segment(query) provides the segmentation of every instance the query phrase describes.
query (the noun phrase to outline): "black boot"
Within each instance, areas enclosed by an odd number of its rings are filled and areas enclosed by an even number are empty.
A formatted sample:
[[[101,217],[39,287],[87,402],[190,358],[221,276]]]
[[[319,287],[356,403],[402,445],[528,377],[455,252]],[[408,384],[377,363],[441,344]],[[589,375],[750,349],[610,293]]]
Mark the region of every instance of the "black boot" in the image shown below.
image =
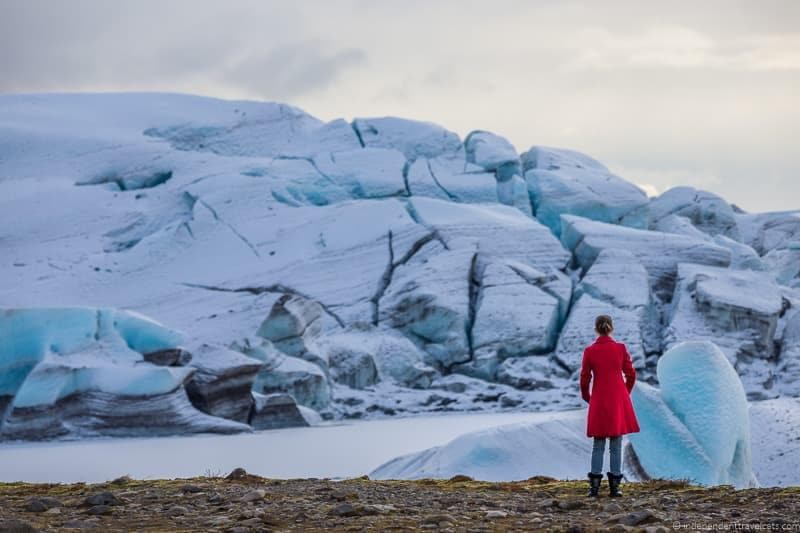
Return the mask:
[[[590,488],[588,494],[589,497],[598,497],[600,487],[603,476],[602,474],[594,474],[589,471],[588,476],[590,484]]]
[[[620,483],[623,477],[622,474],[616,475],[608,471],[607,473],[609,484],[610,497],[620,497],[623,495],[619,489]]]

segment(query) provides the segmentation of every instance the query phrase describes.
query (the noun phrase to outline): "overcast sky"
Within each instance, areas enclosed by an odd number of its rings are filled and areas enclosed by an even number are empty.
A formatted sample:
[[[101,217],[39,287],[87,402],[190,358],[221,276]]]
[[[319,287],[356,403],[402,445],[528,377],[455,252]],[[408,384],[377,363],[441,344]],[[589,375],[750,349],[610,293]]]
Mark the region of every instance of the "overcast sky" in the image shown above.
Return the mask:
[[[473,129],[487,129],[505,135],[521,152],[536,144],[574,148],[596,157],[625,178],[644,186],[652,193],[681,183],[714,191],[747,210],[800,209],[800,1],[559,1],[392,1],[331,0],[325,1],[64,1],[0,0],[0,92],[85,91],[178,91],[229,98],[282,101],[294,104],[321,118],[394,115],[437,122],[463,136]]]

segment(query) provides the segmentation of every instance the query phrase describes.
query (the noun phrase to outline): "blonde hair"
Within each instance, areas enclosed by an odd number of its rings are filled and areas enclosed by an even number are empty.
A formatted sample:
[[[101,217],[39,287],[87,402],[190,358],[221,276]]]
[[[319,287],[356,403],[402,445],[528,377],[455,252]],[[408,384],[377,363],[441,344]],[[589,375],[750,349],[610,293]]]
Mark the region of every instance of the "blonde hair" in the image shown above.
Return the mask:
[[[606,335],[610,334],[613,330],[613,325],[612,318],[607,315],[600,315],[596,317],[595,324],[595,328],[596,332],[602,335]]]

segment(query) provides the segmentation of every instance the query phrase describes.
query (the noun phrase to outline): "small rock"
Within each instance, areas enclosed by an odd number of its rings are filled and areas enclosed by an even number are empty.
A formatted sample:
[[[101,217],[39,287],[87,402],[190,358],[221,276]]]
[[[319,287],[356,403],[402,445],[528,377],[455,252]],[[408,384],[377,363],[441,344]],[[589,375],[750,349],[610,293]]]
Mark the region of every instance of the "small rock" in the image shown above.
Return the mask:
[[[92,515],[106,515],[112,513],[112,507],[109,505],[96,505],[89,508],[86,512]]]
[[[123,502],[112,493],[107,491],[97,493],[87,496],[84,502],[85,505],[90,506],[110,506],[123,504]]]
[[[215,517],[211,519],[207,522],[208,525],[213,526],[222,526],[228,524],[231,520],[232,519],[226,516],[221,516],[219,517]]]
[[[499,510],[487,510],[485,516],[487,518],[503,518],[508,516],[508,512],[507,511]]]
[[[241,497],[241,501],[246,502],[252,502],[256,501],[261,500],[265,497],[266,491],[262,489],[255,489],[250,491]]]
[[[462,474],[457,474],[453,476],[447,481],[452,482],[460,482],[473,481],[473,478],[469,476]]]
[[[226,476],[226,479],[231,480],[237,480],[246,479],[248,476],[248,474],[244,468],[237,467]]]
[[[53,507],[49,509],[43,514],[53,515],[57,515],[61,514],[61,509],[58,507]]]
[[[617,515],[616,517],[612,517],[610,520],[626,526],[636,526],[660,521],[659,517],[655,515],[653,511],[649,509],[642,509],[623,515]]]
[[[16,519],[0,519],[0,533],[31,533],[39,531],[34,526],[27,522]]]
[[[181,487],[181,491],[184,493],[199,493],[204,491],[204,488],[197,485],[191,484],[186,484]]]
[[[368,507],[373,508],[382,514],[389,513],[393,512],[398,510],[397,507],[391,504],[373,504]]]
[[[621,523],[628,525],[639,525],[652,523],[661,521],[661,517],[648,508],[643,510],[635,511],[629,514]]]
[[[559,508],[565,510],[572,510],[581,508],[585,505],[582,501],[578,500],[561,500],[558,505]]]
[[[619,513],[623,511],[622,506],[617,503],[613,502],[604,506],[603,509],[604,512],[613,513]]]
[[[111,484],[116,485],[124,485],[132,481],[131,477],[127,475],[125,475],[117,478],[111,481]]]
[[[31,498],[26,502],[25,507],[26,511],[38,513],[46,511],[48,508],[40,499],[36,498]]]
[[[208,496],[208,500],[207,501],[212,504],[218,504],[216,505],[222,504],[224,500],[222,496],[219,493],[215,492]]]
[[[455,522],[455,518],[451,515],[447,514],[432,514],[424,517],[421,522],[424,524],[434,524],[451,523]]]
[[[337,505],[331,510],[330,514],[337,516],[345,516],[343,517],[355,516],[357,513],[355,507],[349,503],[345,502]]]
[[[188,513],[188,509],[186,507],[180,506],[173,506],[166,510],[168,516],[180,516],[184,515]]]

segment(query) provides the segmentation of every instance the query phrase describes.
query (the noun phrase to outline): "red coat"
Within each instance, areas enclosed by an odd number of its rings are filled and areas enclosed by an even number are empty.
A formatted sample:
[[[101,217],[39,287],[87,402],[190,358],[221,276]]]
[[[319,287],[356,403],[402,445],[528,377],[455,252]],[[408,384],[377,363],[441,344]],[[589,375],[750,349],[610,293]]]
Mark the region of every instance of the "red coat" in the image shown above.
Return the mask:
[[[633,367],[631,358],[624,344],[616,341],[608,335],[600,335],[594,342],[584,350],[580,378],[581,395],[589,404],[587,426],[587,437],[609,437],[638,432],[639,427],[630,397],[630,393],[634,386],[636,373]],[[594,382],[590,395],[590,383],[593,378]]]

